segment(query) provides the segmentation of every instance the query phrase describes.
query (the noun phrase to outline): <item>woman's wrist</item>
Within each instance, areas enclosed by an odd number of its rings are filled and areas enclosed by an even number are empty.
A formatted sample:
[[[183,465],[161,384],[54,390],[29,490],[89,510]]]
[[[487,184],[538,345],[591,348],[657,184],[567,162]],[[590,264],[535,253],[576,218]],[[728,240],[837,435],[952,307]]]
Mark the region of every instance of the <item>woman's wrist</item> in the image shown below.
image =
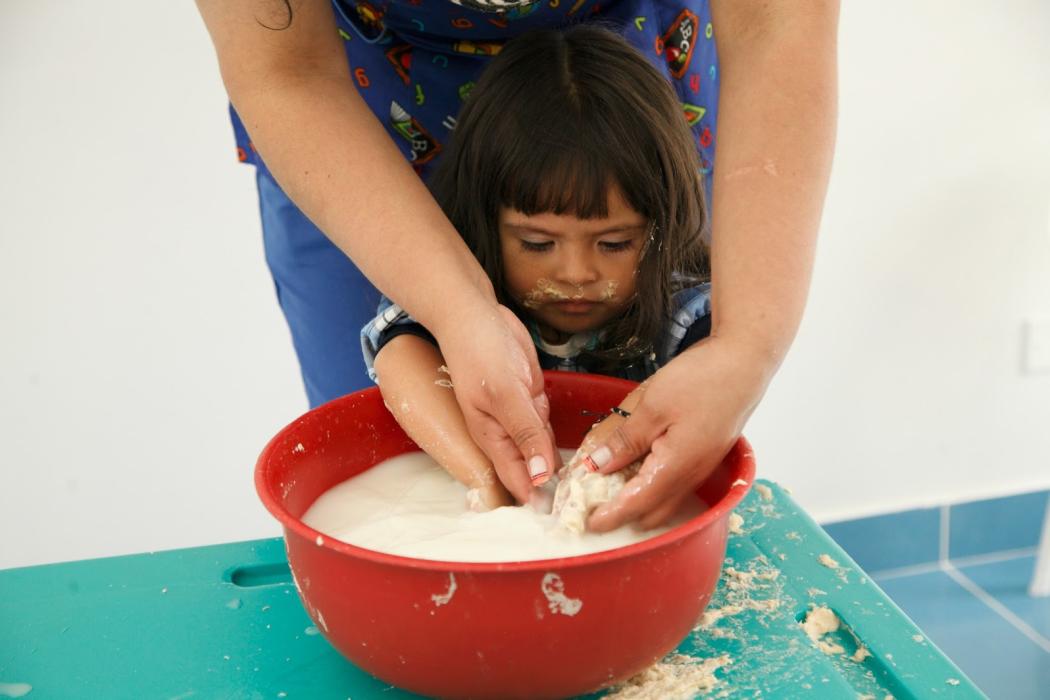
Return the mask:
[[[469,281],[461,281],[452,289],[445,290],[435,296],[426,319],[420,319],[442,346],[444,340],[463,335],[463,319],[482,319],[496,316],[499,304],[492,283],[478,266],[477,274]]]
[[[714,329],[708,338],[682,353],[682,357],[694,356],[706,363],[711,363],[711,352],[716,353],[725,359],[721,370],[734,375],[734,381],[754,387],[763,392],[779,369],[789,344],[760,333],[734,332],[724,330]]]

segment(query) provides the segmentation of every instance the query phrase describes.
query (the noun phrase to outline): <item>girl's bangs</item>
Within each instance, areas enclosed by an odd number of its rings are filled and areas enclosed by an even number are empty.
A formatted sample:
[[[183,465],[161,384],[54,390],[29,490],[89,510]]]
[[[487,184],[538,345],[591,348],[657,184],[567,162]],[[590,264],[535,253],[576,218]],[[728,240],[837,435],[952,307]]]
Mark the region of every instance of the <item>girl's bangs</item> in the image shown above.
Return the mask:
[[[607,152],[599,155],[586,148],[584,144],[564,141],[556,142],[545,139],[537,139],[526,147],[506,150],[502,153],[498,191],[500,203],[530,216],[543,213],[570,214],[582,219],[602,218],[608,215],[608,191],[611,184],[620,184],[621,178]]]

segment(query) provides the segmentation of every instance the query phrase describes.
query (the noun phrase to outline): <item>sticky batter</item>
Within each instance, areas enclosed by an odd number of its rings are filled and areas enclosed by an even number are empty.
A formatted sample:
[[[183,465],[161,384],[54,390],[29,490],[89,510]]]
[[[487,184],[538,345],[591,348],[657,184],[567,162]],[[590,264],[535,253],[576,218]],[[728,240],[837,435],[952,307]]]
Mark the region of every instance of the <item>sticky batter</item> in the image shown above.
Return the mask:
[[[467,506],[467,488],[457,482],[424,453],[416,452],[396,457],[330,489],[319,497],[302,518],[305,523],[329,537],[377,551],[424,559],[466,562],[500,562],[536,560],[581,555],[629,545],[663,533],[705,510],[699,499],[690,499],[668,526],[648,531],[627,525],[609,533],[571,532],[560,526],[556,515],[540,513],[528,507],[502,507],[486,512],[472,512]]]

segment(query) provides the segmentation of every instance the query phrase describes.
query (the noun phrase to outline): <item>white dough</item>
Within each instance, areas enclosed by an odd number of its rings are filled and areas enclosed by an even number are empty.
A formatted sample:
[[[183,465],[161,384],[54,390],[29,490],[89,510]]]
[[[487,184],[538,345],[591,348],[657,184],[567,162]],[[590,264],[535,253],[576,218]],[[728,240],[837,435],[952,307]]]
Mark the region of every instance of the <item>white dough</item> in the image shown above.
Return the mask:
[[[668,527],[643,532],[632,524],[609,533],[571,532],[558,525],[556,516],[537,512],[528,507],[502,507],[486,512],[471,512],[467,506],[467,488],[457,482],[424,453],[415,452],[390,459],[355,477],[333,487],[319,497],[302,518],[305,523],[329,537],[376,551],[424,559],[466,562],[494,562],[525,561],[574,556],[626,546],[658,535],[702,512],[704,508],[699,499],[691,499]]]
[[[608,475],[590,471],[583,464],[585,450],[582,446],[558,474],[559,478],[553,501],[553,512],[560,528],[578,534],[583,533],[586,528],[586,521],[591,512],[600,505],[614,499],[625,484],[626,480],[635,471],[630,468]]]

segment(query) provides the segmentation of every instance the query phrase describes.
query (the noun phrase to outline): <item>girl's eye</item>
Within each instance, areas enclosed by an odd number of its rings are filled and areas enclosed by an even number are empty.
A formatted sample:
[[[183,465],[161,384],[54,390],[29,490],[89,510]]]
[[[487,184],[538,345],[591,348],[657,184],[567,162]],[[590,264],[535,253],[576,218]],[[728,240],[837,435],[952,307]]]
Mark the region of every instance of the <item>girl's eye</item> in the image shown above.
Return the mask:
[[[553,241],[539,242],[535,242],[522,239],[520,241],[523,250],[531,252],[543,252],[549,250],[553,247]]]
[[[607,252],[620,252],[628,250],[633,247],[633,240],[628,240],[617,242],[611,242],[603,241],[599,243],[600,248]]]

